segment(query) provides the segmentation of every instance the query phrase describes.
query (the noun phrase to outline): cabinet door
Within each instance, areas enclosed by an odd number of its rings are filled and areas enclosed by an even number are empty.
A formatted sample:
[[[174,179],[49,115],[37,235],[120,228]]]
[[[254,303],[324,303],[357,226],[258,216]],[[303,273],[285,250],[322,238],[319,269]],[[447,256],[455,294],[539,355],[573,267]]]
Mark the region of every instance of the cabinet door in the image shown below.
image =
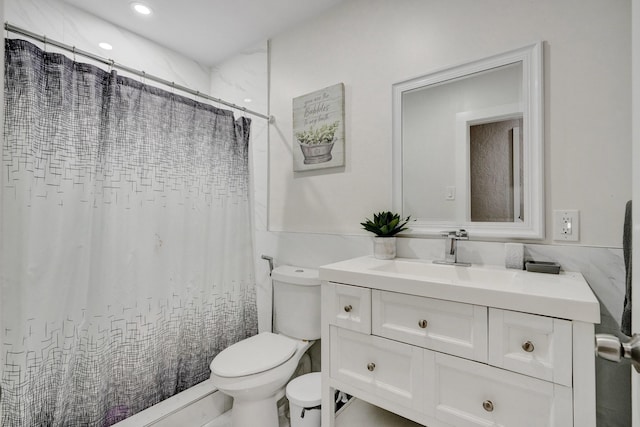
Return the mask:
[[[567,386],[572,386],[572,327],[570,321],[535,315],[498,309],[490,309],[489,316],[489,364]]]
[[[350,384],[364,391],[385,399],[396,404],[419,411],[424,411],[424,349],[369,335],[362,334],[331,326],[330,331],[330,340],[331,354],[330,373],[331,377]]]
[[[381,336],[427,348],[483,362],[487,362],[487,308],[468,304],[391,292],[372,290],[372,333]]]
[[[435,418],[456,427],[496,426],[505,427],[565,427],[573,425],[572,392],[570,388],[474,362],[442,354],[436,354],[434,367],[425,366],[427,378],[432,375],[432,390],[427,392],[435,396]]]
[[[371,289],[361,287],[332,283],[327,283],[329,294],[326,313],[329,325],[330,324],[367,334],[371,333]]]

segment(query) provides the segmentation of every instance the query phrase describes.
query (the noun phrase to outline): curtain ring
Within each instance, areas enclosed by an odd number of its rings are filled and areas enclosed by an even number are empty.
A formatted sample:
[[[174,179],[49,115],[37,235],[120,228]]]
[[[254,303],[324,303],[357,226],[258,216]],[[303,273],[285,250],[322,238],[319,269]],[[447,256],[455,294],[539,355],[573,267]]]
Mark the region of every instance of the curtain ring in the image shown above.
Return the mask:
[[[43,35],[43,49],[46,53],[47,51],[47,39],[46,35]]]
[[[141,71],[142,75],[141,77],[141,81],[143,84],[144,86],[146,83],[146,75],[145,71]]]
[[[114,65],[115,63],[113,59],[108,60],[110,61],[109,66],[109,73],[112,73],[114,68]]]
[[[76,48],[74,45],[72,48],[73,57],[73,61],[76,62]]]

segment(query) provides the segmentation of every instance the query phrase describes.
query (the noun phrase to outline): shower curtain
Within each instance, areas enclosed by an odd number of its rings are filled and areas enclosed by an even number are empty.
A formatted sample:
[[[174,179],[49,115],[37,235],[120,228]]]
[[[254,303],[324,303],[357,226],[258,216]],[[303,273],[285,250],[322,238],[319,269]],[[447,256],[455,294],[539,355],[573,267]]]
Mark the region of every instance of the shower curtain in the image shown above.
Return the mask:
[[[208,378],[211,358],[227,346],[257,332],[248,187],[248,146],[250,122],[246,117],[235,120],[232,113],[70,59],[60,54],[48,53],[23,40],[5,40],[5,125],[2,151],[0,229],[0,320],[2,371],[0,406],[2,426],[107,426]]]

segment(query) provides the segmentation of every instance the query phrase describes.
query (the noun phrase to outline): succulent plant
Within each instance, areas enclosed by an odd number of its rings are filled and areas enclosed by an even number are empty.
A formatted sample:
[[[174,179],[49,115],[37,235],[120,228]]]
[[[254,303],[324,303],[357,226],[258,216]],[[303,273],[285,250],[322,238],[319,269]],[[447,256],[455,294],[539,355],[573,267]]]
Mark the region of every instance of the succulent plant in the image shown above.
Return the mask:
[[[310,145],[328,144],[332,142],[340,121],[336,121],[331,124],[326,124],[316,129],[312,126],[307,130],[300,132],[296,132],[295,136],[301,144]]]
[[[380,212],[373,215],[373,221],[367,218],[366,221],[361,224],[365,230],[372,232],[381,237],[391,237],[400,232],[407,229],[407,227],[403,227],[410,221],[410,216],[403,220],[401,219],[399,215],[388,211],[384,212]]]

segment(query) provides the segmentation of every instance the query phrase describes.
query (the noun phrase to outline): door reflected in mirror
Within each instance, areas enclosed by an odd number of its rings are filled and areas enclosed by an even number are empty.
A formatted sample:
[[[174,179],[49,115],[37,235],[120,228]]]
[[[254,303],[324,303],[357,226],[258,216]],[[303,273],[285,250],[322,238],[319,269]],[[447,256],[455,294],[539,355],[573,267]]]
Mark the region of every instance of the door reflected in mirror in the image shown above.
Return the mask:
[[[475,222],[506,222],[523,221],[522,204],[523,204],[521,182],[522,165],[521,161],[522,141],[520,129],[522,128],[522,117],[472,125],[469,128],[469,143],[470,165],[469,169],[470,185],[470,221]]]
[[[394,209],[417,220],[412,225],[411,234],[433,234],[448,228],[465,228],[477,236],[543,238],[542,191],[542,150],[542,45],[539,43],[525,48],[429,74],[394,85]]]

